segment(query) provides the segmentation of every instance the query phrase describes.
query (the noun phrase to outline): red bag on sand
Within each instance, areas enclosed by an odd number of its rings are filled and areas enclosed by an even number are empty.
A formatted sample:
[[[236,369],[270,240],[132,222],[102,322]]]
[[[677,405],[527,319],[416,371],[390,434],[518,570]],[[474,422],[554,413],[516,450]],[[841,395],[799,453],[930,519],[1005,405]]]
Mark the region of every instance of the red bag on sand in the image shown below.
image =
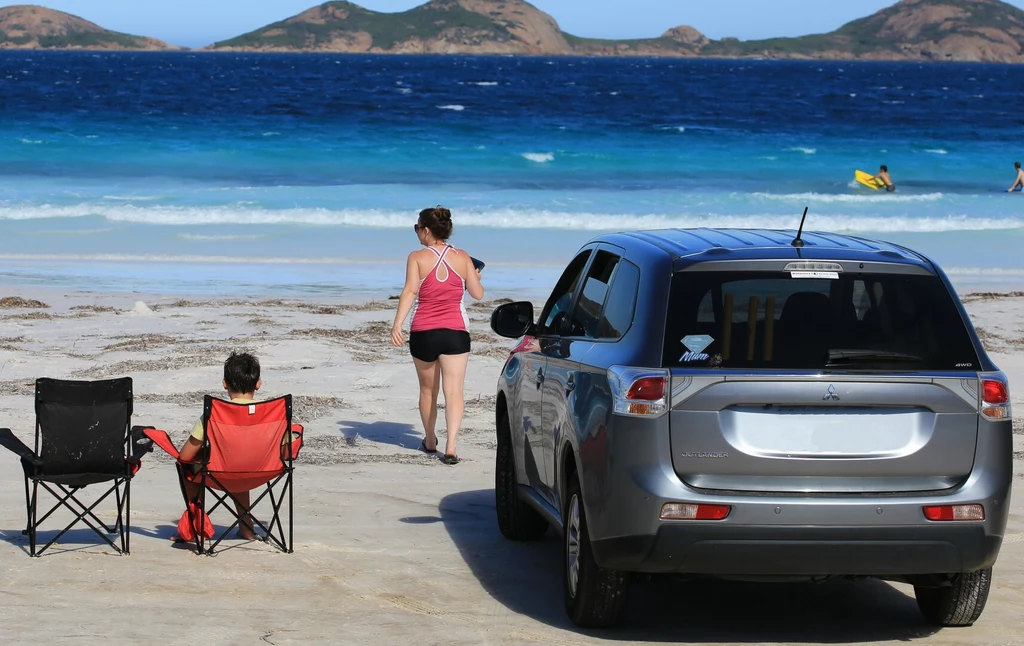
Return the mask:
[[[188,507],[178,522],[177,528],[179,537],[186,541],[191,541],[195,540],[197,532],[201,530],[204,538],[209,539],[213,537],[214,533],[214,528],[208,515],[203,510],[199,504],[193,501],[188,503]]]

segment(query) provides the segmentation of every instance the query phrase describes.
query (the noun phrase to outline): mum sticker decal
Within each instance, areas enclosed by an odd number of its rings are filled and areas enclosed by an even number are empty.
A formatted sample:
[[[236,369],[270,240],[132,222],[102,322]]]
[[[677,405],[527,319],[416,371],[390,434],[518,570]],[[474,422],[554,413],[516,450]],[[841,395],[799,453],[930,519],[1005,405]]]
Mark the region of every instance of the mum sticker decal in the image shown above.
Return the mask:
[[[683,338],[681,342],[688,351],[682,355],[679,361],[684,362],[707,361],[711,357],[703,351],[714,342],[713,336],[705,335],[690,335]]]

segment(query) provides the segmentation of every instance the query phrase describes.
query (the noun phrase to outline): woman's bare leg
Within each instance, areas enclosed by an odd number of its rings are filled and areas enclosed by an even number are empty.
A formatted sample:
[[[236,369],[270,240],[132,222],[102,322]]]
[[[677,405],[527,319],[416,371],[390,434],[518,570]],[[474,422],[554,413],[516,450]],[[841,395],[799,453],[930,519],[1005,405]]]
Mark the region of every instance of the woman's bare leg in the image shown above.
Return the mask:
[[[446,455],[457,455],[457,437],[464,414],[464,386],[468,363],[469,353],[457,355],[440,355],[439,360],[442,384],[445,400],[445,413],[447,429],[447,442],[445,450]]]
[[[436,450],[437,442],[435,431],[437,416],[437,400],[440,388],[441,372],[437,362],[427,362],[414,358],[414,362],[420,387],[419,400],[419,409],[425,433],[425,443],[427,450]]]

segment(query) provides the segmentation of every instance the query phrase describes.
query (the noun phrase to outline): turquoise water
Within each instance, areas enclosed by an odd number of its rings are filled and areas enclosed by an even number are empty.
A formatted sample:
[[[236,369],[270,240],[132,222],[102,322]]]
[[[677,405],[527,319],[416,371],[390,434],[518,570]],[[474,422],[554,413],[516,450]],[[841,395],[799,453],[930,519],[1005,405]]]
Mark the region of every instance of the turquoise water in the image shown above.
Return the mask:
[[[640,228],[711,226],[795,228],[805,205],[809,210],[807,228],[852,233],[906,244],[939,260],[959,285],[1002,287],[1024,283],[1024,195],[1007,194],[1024,119],[1014,107],[1024,70],[1012,66],[868,63],[213,54],[0,53],[0,283],[86,289],[202,294],[375,294],[401,288],[403,259],[416,242],[410,229],[418,209],[442,203],[454,211],[457,244],[487,262],[488,285],[493,291],[546,290],[575,249],[598,231]],[[893,194],[876,193],[852,182],[854,168],[873,171],[886,162],[899,189]]]

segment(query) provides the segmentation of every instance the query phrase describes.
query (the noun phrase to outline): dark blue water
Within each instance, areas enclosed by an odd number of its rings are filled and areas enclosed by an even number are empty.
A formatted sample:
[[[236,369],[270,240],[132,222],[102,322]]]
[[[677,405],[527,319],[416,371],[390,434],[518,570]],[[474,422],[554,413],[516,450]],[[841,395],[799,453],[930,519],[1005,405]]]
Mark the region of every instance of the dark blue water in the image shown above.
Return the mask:
[[[0,256],[77,258],[120,257],[192,263],[245,258],[254,252],[280,259],[396,259],[408,243],[403,236],[418,209],[440,202],[453,208],[459,231],[498,261],[559,262],[589,230],[662,226],[792,226],[805,205],[811,207],[813,228],[858,232],[912,243],[969,272],[1024,269],[1017,256],[991,248],[1024,236],[1020,195],[1007,195],[1024,120],[1017,103],[1024,80],[1024,68],[1006,65],[563,58],[155,53],[0,52]],[[852,182],[854,169],[873,171],[887,163],[899,190],[881,195]],[[508,240],[554,229],[566,231],[564,246],[552,242],[506,251]],[[338,241],[354,235],[362,242],[354,249]]]

